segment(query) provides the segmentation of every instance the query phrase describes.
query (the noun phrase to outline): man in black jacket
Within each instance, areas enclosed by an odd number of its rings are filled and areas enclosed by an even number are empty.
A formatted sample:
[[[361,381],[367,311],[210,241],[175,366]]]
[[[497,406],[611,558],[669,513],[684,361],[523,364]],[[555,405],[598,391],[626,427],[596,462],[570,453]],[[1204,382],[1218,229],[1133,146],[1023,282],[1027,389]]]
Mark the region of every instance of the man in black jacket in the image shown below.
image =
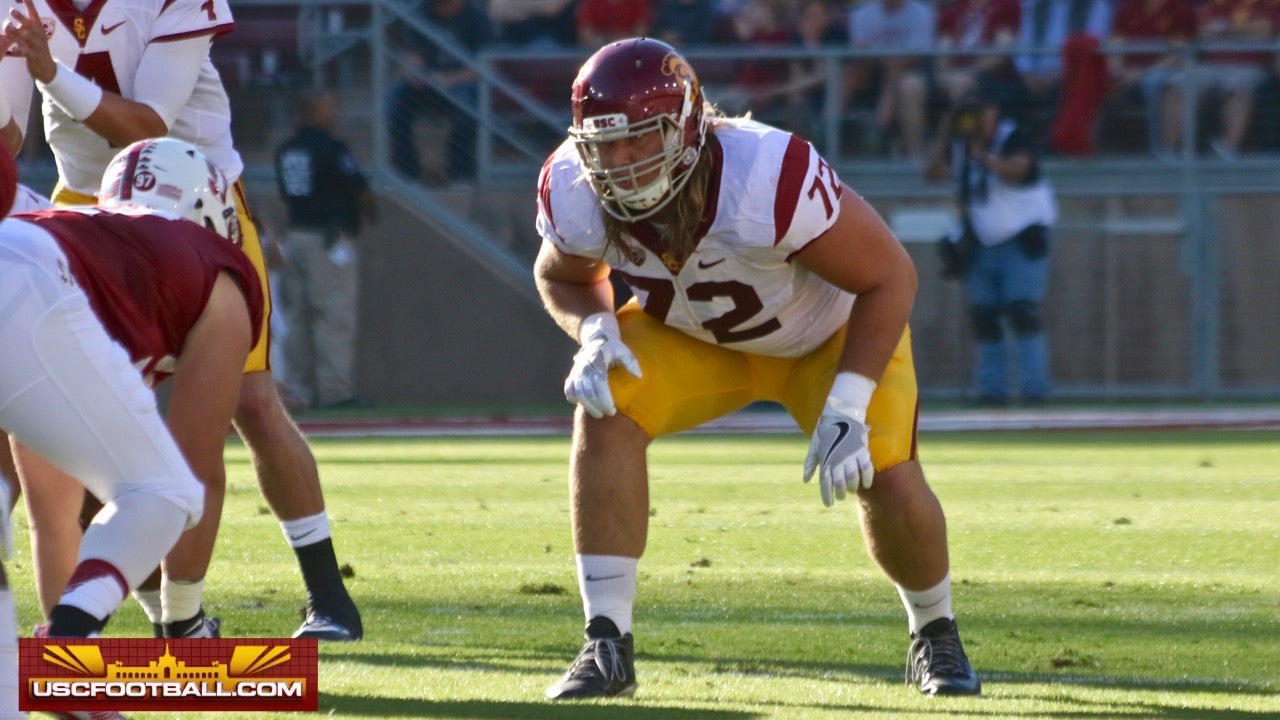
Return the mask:
[[[277,184],[287,208],[289,227],[281,249],[285,259],[281,284],[281,310],[287,322],[284,349],[286,384],[303,393],[308,404],[320,407],[358,406],[364,404],[355,393],[353,372],[356,330],[359,264],[355,239],[363,219],[376,219],[376,201],[346,144],[331,134],[339,109],[332,93],[320,89],[303,97],[303,119],[296,133],[276,150]]]

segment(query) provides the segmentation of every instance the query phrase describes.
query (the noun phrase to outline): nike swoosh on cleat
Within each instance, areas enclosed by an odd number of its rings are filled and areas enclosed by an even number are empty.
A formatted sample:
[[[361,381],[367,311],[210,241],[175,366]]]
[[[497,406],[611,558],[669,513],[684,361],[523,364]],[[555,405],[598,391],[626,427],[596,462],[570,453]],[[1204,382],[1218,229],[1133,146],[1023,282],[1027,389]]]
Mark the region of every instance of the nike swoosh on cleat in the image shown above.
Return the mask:
[[[128,21],[122,21],[110,26],[101,26],[101,34],[105,36],[109,34],[127,22]]]
[[[832,443],[823,461],[824,466],[836,448],[850,432],[850,427],[849,423],[842,421],[838,421],[834,423],[839,432],[835,439]]]
[[[585,576],[585,580],[589,582],[596,582],[621,578],[625,576],[622,574],[618,574],[612,575],[598,577],[594,577],[590,575]]]
[[[726,261],[727,258],[722,258],[712,262],[706,262],[699,260],[697,264],[700,269],[707,269],[711,267],[715,266]]]

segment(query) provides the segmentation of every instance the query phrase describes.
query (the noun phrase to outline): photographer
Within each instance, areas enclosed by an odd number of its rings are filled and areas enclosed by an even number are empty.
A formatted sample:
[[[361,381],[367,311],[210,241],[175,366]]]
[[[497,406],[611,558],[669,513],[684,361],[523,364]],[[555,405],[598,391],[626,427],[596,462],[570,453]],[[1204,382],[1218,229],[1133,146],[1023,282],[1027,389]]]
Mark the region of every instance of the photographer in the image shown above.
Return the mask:
[[[935,182],[950,176],[955,184],[960,228],[938,242],[944,279],[964,278],[976,348],[974,395],[979,406],[1007,405],[1005,323],[1012,332],[1019,369],[1020,394],[1025,405],[1041,404],[1049,392],[1047,341],[1040,312],[1048,279],[1049,230],[1057,214],[1052,188],[1042,174],[1038,154],[1027,131],[1005,112],[991,85],[981,85],[960,101],[948,120],[946,130],[926,169],[926,178]]]

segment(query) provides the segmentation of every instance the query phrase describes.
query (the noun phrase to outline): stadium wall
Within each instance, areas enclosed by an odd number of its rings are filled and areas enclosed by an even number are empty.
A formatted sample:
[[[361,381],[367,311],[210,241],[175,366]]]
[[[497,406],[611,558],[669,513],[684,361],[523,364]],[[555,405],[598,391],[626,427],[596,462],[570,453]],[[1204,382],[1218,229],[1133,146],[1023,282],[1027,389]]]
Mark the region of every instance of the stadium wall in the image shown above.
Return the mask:
[[[1215,322],[1207,328],[1195,319],[1203,291],[1194,281],[1202,258],[1190,235],[1160,224],[1135,219],[1177,216],[1180,197],[1061,197],[1061,226],[1056,235],[1047,322],[1052,338],[1052,370],[1060,397],[1090,398],[1240,396],[1274,397],[1280,384],[1280,333],[1275,332],[1275,308],[1280,306],[1280,286],[1266,269],[1280,267],[1280,244],[1274,243],[1274,227],[1280,227],[1280,204],[1270,195],[1224,196],[1212,203],[1209,221],[1220,281],[1214,289]],[[384,203],[385,217],[362,238],[364,278],[358,363],[360,393],[382,403],[417,403],[504,408],[562,402],[561,385],[575,347],[527,296],[517,292],[394,203]],[[931,236],[903,237],[917,267],[921,284],[911,320],[921,389],[935,397],[961,397],[971,369],[967,321],[961,284],[941,280]],[[529,267],[537,250],[532,192],[514,190],[448,191],[445,200],[458,212],[469,217]],[[922,209],[937,211],[936,199],[876,197],[871,202],[890,220]],[[262,186],[255,194],[263,222],[271,232],[279,228],[280,208],[272,187]],[[1197,333],[1213,332],[1212,380],[1207,392],[1198,378],[1205,361],[1195,351]]]

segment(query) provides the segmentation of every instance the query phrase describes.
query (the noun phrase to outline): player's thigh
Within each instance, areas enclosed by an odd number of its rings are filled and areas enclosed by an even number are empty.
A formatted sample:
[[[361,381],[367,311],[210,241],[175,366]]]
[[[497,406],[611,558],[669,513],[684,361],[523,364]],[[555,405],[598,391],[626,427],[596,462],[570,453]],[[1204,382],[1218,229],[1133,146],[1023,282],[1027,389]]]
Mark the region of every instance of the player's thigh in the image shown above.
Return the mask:
[[[249,373],[270,370],[269,352],[271,343],[270,318],[272,310],[272,301],[266,266],[265,257],[256,223],[249,209],[243,189],[243,182],[239,180],[232,187],[237,199],[236,205],[242,239],[242,249],[253,265],[258,275],[262,290],[264,305],[264,320],[261,334],[248,356],[245,366],[245,373]]]
[[[867,423],[869,427],[869,445],[874,466],[878,472],[917,457],[918,391],[911,346],[910,328],[906,328],[873,394],[867,410]],[[846,341],[843,328],[820,347],[797,362],[788,381],[782,402],[807,436],[811,435],[824,406]]]
[[[64,186],[61,181],[58,181],[50,198],[55,205],[60,207],[90,205],[96,204],[97,200],[96,196],[79,193]]]
[[[700,341],[649,316],[633,300],[619,312],[622,338],[639,360],[642,377],[636,378],[620,367],[610,371],[610,385],[619,413],[632,419],[653,438],[692,428],[730,413],[750,403],[758,395],[745,354]]]

